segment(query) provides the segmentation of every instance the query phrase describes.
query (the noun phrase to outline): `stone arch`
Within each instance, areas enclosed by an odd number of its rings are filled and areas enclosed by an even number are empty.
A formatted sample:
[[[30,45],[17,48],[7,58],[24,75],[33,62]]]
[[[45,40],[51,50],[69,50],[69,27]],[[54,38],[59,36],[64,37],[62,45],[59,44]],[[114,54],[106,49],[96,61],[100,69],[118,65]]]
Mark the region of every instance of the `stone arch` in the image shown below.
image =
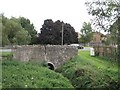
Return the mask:
[[[51,62],[47,62],[48,68],[52,70],[56,69],[55,68],[54,64]]]

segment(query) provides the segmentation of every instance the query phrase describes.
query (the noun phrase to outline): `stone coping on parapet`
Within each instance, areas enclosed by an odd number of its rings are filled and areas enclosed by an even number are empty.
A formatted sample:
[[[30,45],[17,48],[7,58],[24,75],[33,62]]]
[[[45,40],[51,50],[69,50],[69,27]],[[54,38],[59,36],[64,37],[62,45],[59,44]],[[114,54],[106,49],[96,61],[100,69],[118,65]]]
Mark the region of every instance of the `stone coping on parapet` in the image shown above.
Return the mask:
[[[17,48],[22,47],[40,47],[44,46],[45,48],[45,46],[50,47],[54,47],[52,46],[57,47],[76,47],[77,49],[77,46],[65,45],[14,45],[10,48],[12,49],[13,47],[13,49],[19,47]]]

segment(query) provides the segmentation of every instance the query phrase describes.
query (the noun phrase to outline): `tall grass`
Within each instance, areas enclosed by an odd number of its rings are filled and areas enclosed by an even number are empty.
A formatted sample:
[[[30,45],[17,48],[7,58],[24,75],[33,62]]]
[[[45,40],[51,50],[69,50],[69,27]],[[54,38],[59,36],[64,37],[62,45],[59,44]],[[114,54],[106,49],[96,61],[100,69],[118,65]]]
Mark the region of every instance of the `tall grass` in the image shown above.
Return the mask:
[[[108,60],[103,59],[96,57],[91,57],[89,53],[89,51],[80,51],[78,56],[76,56],[76,57],[69,61],[60,68],[56,70],[56,71],[61,73],[70,80],[73,86],[79,88],[109,88],[118,89],[120,84],[118,81],[118,77],[119,73],[118,74],[118,69],[120,69],[120,67],[118,67],[117,63],[114,63]]]

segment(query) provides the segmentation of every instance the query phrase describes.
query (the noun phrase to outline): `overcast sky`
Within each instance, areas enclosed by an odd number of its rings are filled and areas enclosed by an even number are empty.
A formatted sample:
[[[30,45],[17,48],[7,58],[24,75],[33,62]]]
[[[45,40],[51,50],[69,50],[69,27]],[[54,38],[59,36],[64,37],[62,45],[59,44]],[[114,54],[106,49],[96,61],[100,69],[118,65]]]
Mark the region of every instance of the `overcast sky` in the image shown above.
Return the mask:
[[[87,22],[90,21],[90,17],[87,12],[86,7],[84,4],[86,0],[0,0],[1,5],[0,6],[0,13],[4,13],[5,16],[10,18],[11,16],[16,17],[22,16],[26,18],[30,19],[30,20],[34,25],[37,31],[39,32],[42,25],[43,24],[45,19],[52,19],[53,21],[60,20],[66,22],[64,23],[69,23],[74,27],[77,32],[79,32],[82,26],[83,22]]]

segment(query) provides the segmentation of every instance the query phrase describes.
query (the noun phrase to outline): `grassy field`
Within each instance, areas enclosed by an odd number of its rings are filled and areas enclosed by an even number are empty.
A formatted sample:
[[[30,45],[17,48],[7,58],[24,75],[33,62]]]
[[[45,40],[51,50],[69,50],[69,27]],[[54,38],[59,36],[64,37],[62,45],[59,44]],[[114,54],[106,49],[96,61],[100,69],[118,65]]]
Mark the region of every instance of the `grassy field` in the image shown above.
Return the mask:
[[[67,77],[71,82],[73,86],[79,88],[77,87],[84,88],[103,88],[101,87],[107,88],[111,88],[116,89],[117,87],[117,90],[119,86],[118,77],[118,69],[120,69],[120,67],[118,67],[117,63],[112,62],[108,60],[106,60],[96,57],[91,57],[89,53],[89,51],[79,51],[79,52],[78,56],[77,56],[71,60],[69,61],[60,68],[56,70],[58,72],[63,74],[63,76]]]

